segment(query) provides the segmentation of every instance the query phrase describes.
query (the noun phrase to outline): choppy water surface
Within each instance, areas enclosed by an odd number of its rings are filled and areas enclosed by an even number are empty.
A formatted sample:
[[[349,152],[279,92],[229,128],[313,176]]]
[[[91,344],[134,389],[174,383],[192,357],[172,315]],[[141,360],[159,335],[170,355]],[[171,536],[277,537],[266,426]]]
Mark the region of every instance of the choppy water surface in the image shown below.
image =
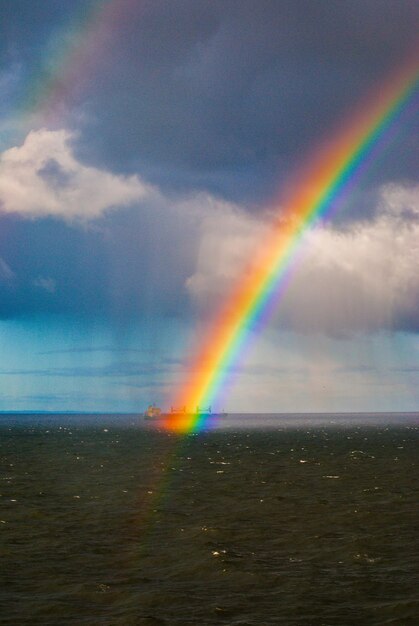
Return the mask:
[[[0,416],[0,624],[207,625],[299,625],[419,624],[419,543],[418,482],[419,416],[237,416],[226,421],[223,428],[186,437],[155,431],[128,416]]]

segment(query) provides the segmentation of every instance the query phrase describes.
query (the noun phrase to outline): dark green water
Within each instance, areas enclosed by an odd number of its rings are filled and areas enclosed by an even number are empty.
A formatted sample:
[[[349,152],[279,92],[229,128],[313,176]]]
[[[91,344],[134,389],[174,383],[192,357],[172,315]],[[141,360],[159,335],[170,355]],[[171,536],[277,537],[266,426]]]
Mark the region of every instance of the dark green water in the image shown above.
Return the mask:
[[[318,420],[301,417],[290,427],[291,419],[257,418],[264,429],[238,428],[257,422],[256,417],[229,421],[223,429],[184,438],[143,428],[131,418],[51,416],[0,417],[0,624],[207,625],[353,625],[419,625],[419,536],[418,485],[419,421],[416,415],[389,425],[384,418],[348,420]]]

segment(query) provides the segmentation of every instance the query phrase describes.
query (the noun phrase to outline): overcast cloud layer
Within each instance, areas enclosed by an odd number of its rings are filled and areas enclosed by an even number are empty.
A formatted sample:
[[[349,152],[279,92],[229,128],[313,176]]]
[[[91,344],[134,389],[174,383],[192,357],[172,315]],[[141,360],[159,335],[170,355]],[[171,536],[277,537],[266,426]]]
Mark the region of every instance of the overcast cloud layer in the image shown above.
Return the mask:
[[[124,39],[120,41],[114,58],[108,60],[105,75],[92,84],[90,100],[86,110],[97,122],[85,127],[90,146],[81,146],[94,161],[105,158],[111,166],[140,167],[157,183],[176,187],[201,186],[234,199],[263,199],[269,197],[310,146],[328,137],[334,124],[345,116],[365,93],[376,88],[392,68],[402,63],[417,34],[419,13],[416,1],[374,1],[354,0],[329,3],[306,0],[283,2],[274,0],[184,1],[173,3],[158,0],[132,16],[131,22],[124,25]],[[381,181],[400,176],[417,177],[418,145],[407,132],[402,144],[376,175]]]
[[[153,310],[164,316],[213,311],[228,295],[249,259],[262,244],[271,218],[260,213],[253,216],[243,207],[200,193],[184,196],[170,197],[152,188],[135,176],[125,177],[83,165],[73,155],[68,132],[44,130],[30,133],[22,146],[5,151],[0,160],[0,192],[3,210],[12,214],[9,222],[15,233],[12,246],[4,245],[4,256],[0,258],[0,289],[3,294],[1,313],[6,317],[33,312],[56,312],[108,316],[117,311],[124,317],[132,318]],[[335,335],[356,331],[373,331],[384,329],[417,331],[419,327],[419,281],[417,269],[419,254],[419,186],[392,183],[381,187],[372,217],[347,224],[343,227],[329,225],[309,234],[302,247],[303,254],[284,299],[279,303],[278,326],[300,332],[320,332]],[[24,245],[15,245],[18,238],[36,236],[37,245],[32,243],[29,255]],[[35,226],[21,221],[21,217],[45,218]],[[70,230],[57,222],[57,218],[66,222],[76,220]],[[47,247],[42,245],[42,237],[50,241]],[[135,205],[131,210],[124,209],[124,205]],[[115,213],[106,214],[112,206]]]
[[[103,47],[82,57],[88,67],[72,67],[56,109],[67,112],[66,122],[80,130],[78,150],[95,167],[105,167],[124,174],[141,172],[146,179],[162,187],[186,190],[197,187],[256,207],[272,196],[309,148],[330,135],[335,123],[345,117],[365,94],[374,90],[412,51],[419,27],[419,10],[416,0],[343,0],[331,3],[308,0],[229,0],[158,0],[136,3],[131,0],[118,0],[115,20]],[[25,0],[4,3],[4,34],[0,43],[6,63],[3,78],[11,103],[25,100],[23,85],[51,66],[49,56],[60,59],[60,42],[68,41],[69,26],[75,34],[74,47],[81,45],[76,35],[86,16],[86,3],[75,0],[71,7],[49,0],[29,6]],[[402,178],[417,179],[418,148],[411,125],[400,125],[401,139],[373,175],[381,182]]]
[[[300,166],[368,96],[376,94],[386,79],[413,56],[419,30],[418,0],[125,0],[0,0],[0,340],[7,358],[0,369],[0,408],[78,409],[99,410],[135,409],[153,400],[169,403],[174,385],[179,384],[189,347],[201,343],[203,322],[225,301],[247,262],[263,244],[272,219],[281,212],[282,191],[299,182]],[[306,236],[287,289],[248,363],[237,363],[238,384],[233,393],[234,406],[250,409],[357,410],[417,407],[419,306],[419,200],[418,93],[377,150],[373,161],[333,213],[332,219]],[[380,370],[381,364],[388,365],[387,379]]]

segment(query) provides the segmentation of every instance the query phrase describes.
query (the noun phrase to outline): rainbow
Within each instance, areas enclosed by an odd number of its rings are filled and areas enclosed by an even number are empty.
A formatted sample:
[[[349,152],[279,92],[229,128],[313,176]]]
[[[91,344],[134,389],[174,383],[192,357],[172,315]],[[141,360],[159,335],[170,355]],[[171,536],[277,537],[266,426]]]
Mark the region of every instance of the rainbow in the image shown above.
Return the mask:
[[[50,40],[45,48],[44,57],[28,82],[24,94],[16,108],[16,112],[20,122],[31,126],[60,123],[78,97],[88,86],[90,77],[94,74],[97,65],[101,65],[112,49],[113,39],[123,28],[125,21],[129,22],[133,12],[138,12],[139,6],[137,0],[95,0],[75,12],[72,25],[67,25]]]
[[[273,223],[268,237],[264,239],[252,260],[239,279],[231,295],[221,308],[206,333],[204,341],[189,362],[187,380],[178,393],[174,405],[199,406],[216,405],[221,391],[225,388],[232,367],[239,359],[247,345],[253,331],[264,324],[280,300],[290,278],[294,261],[298,256],[305,234],[332,213],[341,195],[350,188],[365,169],[377,156],[377,151],[388,136],[396,121],[412,105],[413,97],[418,85],[418,61],[407,64],[378,89],[374,96],[364,103],[345,125],[336,132],[333,139],[314,153],[292,183],[293,190],[282,204],[280,214]],[[198,431],[205,426],[205,420],[198,414],[189,414],[173,419],[167,419],[167,428],[183,431]]]

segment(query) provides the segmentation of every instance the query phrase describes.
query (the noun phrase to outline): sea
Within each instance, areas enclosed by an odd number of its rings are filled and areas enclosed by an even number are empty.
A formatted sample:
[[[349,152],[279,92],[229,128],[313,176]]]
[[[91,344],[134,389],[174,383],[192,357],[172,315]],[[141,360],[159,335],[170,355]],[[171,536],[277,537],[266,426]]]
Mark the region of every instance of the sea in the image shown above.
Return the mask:
[[[11,625],[197,626],[202,625],[258,626],[269,625],[312,626],[419,625],[419,414],[388,414],[267,415],[235,414],[221,419],[208,430],[184,435],[168,432],[136,415],[0,414],[0,624]]]

